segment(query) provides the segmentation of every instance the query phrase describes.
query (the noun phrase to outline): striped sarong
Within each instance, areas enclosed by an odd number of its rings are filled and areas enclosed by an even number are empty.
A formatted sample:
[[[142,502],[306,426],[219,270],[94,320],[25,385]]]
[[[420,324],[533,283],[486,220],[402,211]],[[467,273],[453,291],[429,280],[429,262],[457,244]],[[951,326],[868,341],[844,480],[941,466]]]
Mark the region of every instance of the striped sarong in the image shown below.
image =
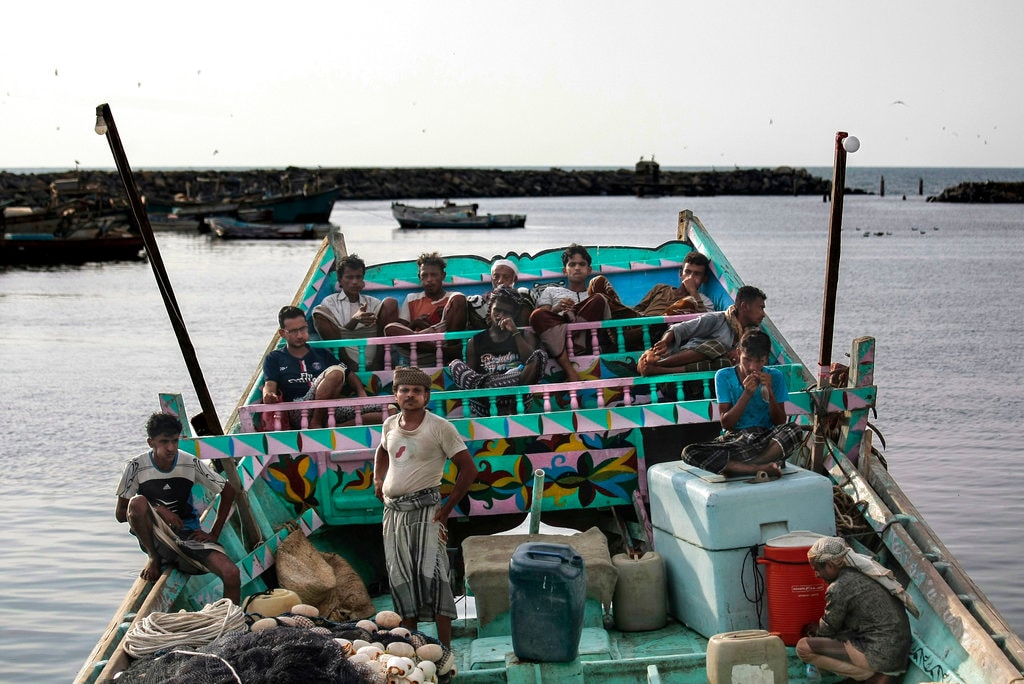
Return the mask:
[[[449,579],[445,526],[432,520],[441,500],[439,488],[430,488],[396,498],[384,497],[383,534],[386,564],[394,610],[405,619],[433,621],[438,614],[456,619],[457,613]]]
[[[480,373],[471,368],[463,361],[459,359],[453,360],[449,365],[452,381],[459,389],[470,390],[489,388],[513,387],[519,385],[523,366],[536,362],[542,370],[547,365],[548,355],[543,349],[535,349],[521,367],[502,372]],[[488,399],[469,398],[470,412],[473,417],[488,417],[490,413],[490,404]],[[517,413],[516,398],[511,396],[497,397],[496,404],[498,414],[505,415]],[[529,411],[533,398],[532,394],[526,394],[523,398],[524,411]]]
[[[153,509],[150,504],[150,512],[153,519],[153,535],[157,553],[165,565],[173,565],[186,574],[198,575],[213,572],[205,564],[206,559],[213,552],[225,553],[224,549],[218,544],[210,542],[202,542],[188,538],[188,533],[182,536],[167,524]]]
[[[681,459],[690,464],[715,473],[721,473],[729,461],[743,463],[751,462],[762,454],[775,441],[782,449],[782,456],[775,461],[781,466],[805,441],[807,434],[798,424],[790,422],[770,428],[753,427],[735,431],[728,431],[713,441],[688,445],[682,450]]]

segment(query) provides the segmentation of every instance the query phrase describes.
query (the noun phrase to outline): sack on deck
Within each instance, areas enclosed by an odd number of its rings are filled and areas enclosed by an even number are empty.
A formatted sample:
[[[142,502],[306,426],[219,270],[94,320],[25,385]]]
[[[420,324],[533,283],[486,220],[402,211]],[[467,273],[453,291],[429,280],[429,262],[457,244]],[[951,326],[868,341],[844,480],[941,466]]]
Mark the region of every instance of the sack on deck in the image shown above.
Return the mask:
[[[277,573],[280,586],[296,592],[306,603],[317,607],[321,617],[338,622],[357,620],[372,615],[376,612],[366,586],[358,574],[344,558],[332,553],[321,552],[300,532],[293,532],[280,544],[276,556]]]

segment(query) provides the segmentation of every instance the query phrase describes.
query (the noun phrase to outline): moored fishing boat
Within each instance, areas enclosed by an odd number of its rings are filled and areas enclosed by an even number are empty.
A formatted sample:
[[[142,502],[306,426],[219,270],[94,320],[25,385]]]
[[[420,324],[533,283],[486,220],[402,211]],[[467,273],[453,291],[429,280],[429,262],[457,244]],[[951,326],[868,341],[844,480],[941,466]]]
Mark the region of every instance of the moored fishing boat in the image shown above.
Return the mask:
[[[53,265],[140,259],[144,246],[142,237],[133,229],[127,213],[122,211],[96,216],[69,215],[58,221],[55,229],[45,217],[37,224],[15,224],[9,227],[0,223],[0,264],[11,265]]]
[[[449,523],[450,553],[457,571],[452,584],[465,588],[452,646],[460,681],[703,682],[733,664],[750,681],[802,680],[804,670],[789,646],[780,657],[731,663],[718,647],[722,635],[773,626],[771,587],[766,593],[758,560],[769,561],[769,546],[798,529],[841,534],[891,568],[908,589],[921,612],[914,620],[910,668],[900,681],[1012,682],[1021,680],[1021,642],[913,508],[873,450],[865,419],[875,404],[873,339],[861,337],[852,344],[850,380],[833,387],[815,387],[814,377],[767,318],[763,326],[773,339],[772,362],[785,373],[792,391],[785,410],[797,422],[816,423],[814,451],[800,455],[777,481],[728,480],[686,466],[678,461],[679,448],[719,429],[708,370],[651,378],[635,376],[636,352],[623,348],[623,326],[641,327],[650,343],[650,326],[666,322],[657,318],[573,325],[612,336],[617,350],[574,357],[584,380],[567,384],[553,367],[536,386],[456,392],[444,367],[425,355],[410,360],[431,373],[431,408],[451,420],[466,441],[482,474]],[[359,571],[378,609],[390,606],[380,556],[380,507],[372,490],[372,458],[380,426],[360,425],[309,430],[305,418],[296,430],[273,430],[275,407],[257,404],[261,379],[258,369],[246,386],[225,435],[187,438],[181,448],[227,465],[245,488],[247,507],[220,537],[242,572],[244,596],[268,588],[275,552],[290,535],[306,535],[321,549],[347,558]],[[596,581],[587,598],[576,656],[565,663],[517,659],[509,596],[512,579],[509,561],[521,540],[563,541],[578,550]],[[651,284],[673,280],[686,253],[696,249],[711,258],[713,278],[704,289],[720,308],[730,303],[742,281],[698,219],[683,211],[675,239],[657,247],[590,247],[595,262],[627,302]],[[219,581],[167,572],[154,586],[138,580],[79,676],[80,682],[106,678],[129,664],[119,641],[130,623],[152,610],[197,610],[220,596]],[[323,244],[293,301],[307,312],[335,288],[334,264],[345,244],[339,239]],[[399,338],[314,343],[326,347],[383,345],[384,370],[358,372],[376,398],[339,400],[359,410],[389,394]],[[369,290],[398,297],[416,288],[414,261],[381,264],[366,272]],[[447,260],[452,285],[471,295],[488,290],[490,258],[454,255]],[[472,397],[493,398],[534,394],[533,407],[507,416],[468,418],[462,404]],[[549,281],[560,269],[559,249],[532,255],[512,254],[524,284]],[[632,551],[653,548],[664,560],[664,579],[639,580],[627,565]],[[639,626],[623,617],[647,597],[651,612],[668,603],[668,618]],[[165,396],[161,408],[185,416],[179,397]],[[468,333],[449,333],[420,341],[465,341]],[[491,533],[513,530],[528,521],[528,534],[502,538]],[[556,624],[533,623],[554,641]],[[811,467],[815,450],[823,458],[824,474]],[[541,528],[540,518],[576,535]],[[447,472],[441,492],[450,492],[455,473]],[[833,505],[851,500],[857,504],[836,514]],[[325,402],[290,405],[305,412]],[[768,617],[757,606],[767,600]]]
[[[456,621],[454,646],[460,681],[518,681],[517,667],[539,672],[542,679],[561,681],[567,665],[524,663],[505,657],[512,652],[508,606],[499,602],[487,558],[501,545],[506,570],[512,547],[529,536],[492,541],[491,532],[514,528],[533,513],[548,523],[602,537],[606,546],[585,558],[594,573],[612,574],[612,558],[630,548],[655,549],[666,561],[669,622],[655,630],[632,632],[615,628],[616,605],[607,592],[589,598],[578,658],[572,664],[582,681],[636,681],[655,667],[662,681],[705,682],[709,641],[715,634],[770,627],[770,619],[743,598],[743,586],[758,587],[758,570],[751,557],[745,566],[747,540],[701,539],[690,520],[703,515],[685,493],[692,488],[742,494],[733,513],[747,520],[758,550],[771,538],[799,529],[830,533],[838,527],[832,512],[834,486],[859,504],[865,527],[855,532],[863,548],[878,555],[907,585],[922,614],[912,622],[914,634],[911,668],[902,681],[1008,682],[1020,677],[1020,641],[915,511],[872,450],[865,422],[876,396],[871,377],[875,344],[867,337],[854,343],[850,385],[824,390],[804,389],[814,378],[768,319],[775,364],[785,371],[792,391],[786,413],[809,424],[822,406],[839,425],[825,441],[826,475],[791,464],[782,480],[758,484],[699,473],[677,461],[681,445],[717,431],[715,403],[709,392],[711,370],[652,379],[634,376],[636,352],[620,351],[575,358],[584,381],[564,384],[555,370],[536,386],[498,390],[519,397],[529,391],[541,400],[520,415],[473,419],[463,415],[461,402],[489,391],[454,391],[445,369],[428,358],[415,359],[435,380],[431,407],[457,425],[479,465],[482,476],[449,525],[454,557],[475,597],[475,613]],[[191,438],[181,447],[204,458],[234,458],[262,533],[260,540],[245,539],[237,529],[226,530],[221,540],[242,569],[245,595],[267,589],[264,573],[282,539],[300,529],[322,550],[338,553],[360,568],[379,608],[390,605],[378,560],[380,509],[369,478],[379,425],[255,432],[254,427],[271,408],[254,403],[261,383],[258,370],[246,387],[225,436]],[[688,250],[697,249],[711,258],[715,277],[705,292],[722,307],[743,283],[698,220],[684,211],[677,239],[655,248],[590,247],[596,263],[627,302],[654,282],[670,281]],[[134,616],[143,602],[149,610],[197,610],[219,596],[219,584],[208,576],[189,577],[172,572],[153,587],[139,581],[119,612],[103,651],[93,656],[109,665],[106,676],[129,662],[116,649],[117,626]],[[333,262],[343,248],[324,242],[294,300],[307,311],[334,288]],[[414,288],[414,260],[372,266],[367,273],[368,291],[400,297]],[[454,255],[447,260],[454,285],[469,295],[487,290],[490,258]],[[523,284],[546,281],[558,270],[560,249],[516,257]],[[385,348],[386,370],[359,372],[366,386],[382,396],[390,389],[394,356]],[[790,678],[799,679],[801,670],[790,646],[786,665]],[[100,670],[89,662],[81,681],[96,680]],[[371,339],[345,343],[357,347],[401,340]],[[648,328],[662,320],[634,319],[627,323]],[[624,321],[599,324],[617,335]],[[353,399],[338,401],[359,407],[374,401]],[[448,333],[448,338],[465,340],[468,333]],[[568,537],[566,544],[584,544],[579,537]],[[642,588],[657,596],[658,586]],[[454,481],[450,472],[441,490]]]
[[[477,203],[461,205],[446,201],[443,205],[435,207],[418,207],[396,202],[391,204],[392,214],[402,228],[520,228],[525,226],[526,216],[518,214],[479,214]]]
[[[257,199],[249,199],[241,201],[236,212],[237,217],[243,221],[283,223],[328,223],[335,201],[341,189],[336,187],[325,190],[270,196]]]
[[[192,220],[200,222],[207,217],[228,217],[247,222],[264,223],[327,223],[340,188],[331,189],[279,194],[228,196],[213,200],[190,200],[186,199],[165,201],[151,200],[147,203],[148,212],[158,217],[174,216],[174,220]]]
[[[256,223],[237,220],[229,217],[210,217],[204,220],[208,230],[216,237],[224,239],[320,239],[327,235],[333,228],[333,224],[327,223]]]

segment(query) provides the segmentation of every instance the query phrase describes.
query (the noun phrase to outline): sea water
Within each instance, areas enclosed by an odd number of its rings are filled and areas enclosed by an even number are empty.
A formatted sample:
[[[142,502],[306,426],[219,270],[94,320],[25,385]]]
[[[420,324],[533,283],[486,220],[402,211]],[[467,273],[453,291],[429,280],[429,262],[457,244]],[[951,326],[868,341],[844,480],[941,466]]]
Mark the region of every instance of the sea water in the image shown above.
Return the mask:
[[[5,367],[2,375],[0,525],[5,531],[0,576],[0,680],[67,682],[78,670],[143,565],[144,557],[125,526],[114,521],[115,488],[124,460],[146,449],[143,422],[156,409],[158,392],[182,392],[191,415],[200,409],[148,262],[0,270],[0,335]],[[1024,527],[1024,502],[1015,479],[1024,455],[1020,361],[1024,356],[1024,328],[1018,300],[1024,285],[1024,213],[1020,205],[957,205],[926,203],[924,197],[887,192],[897,181],[888,170],[886,195],[846,197],[833,358],[842,362],[853,337],[877,337],[878,416],[871,419],[885,438],[890,470],[941,538],[1017,632],[1024,630],[1024,586],[1005,581],[1006,569],[1017,566],[1018,531]],[[675,237],[678,210],[691,208],[712,233],[745,281],[767,291],[767,312],[808,366],[818,361],[829,205],[817,197],[727,197],[689,198],[576,197],[523,199],[477,199],[482,211],[527,213],[527,228],[514,230],[398,230],[385,201],[338,202],[331,220],[343,227],[348,248],[370,263],[411,258],[427,251],[497,255],[563,247],[569,243],[656,245]],[[310,242],[225,242],[198,235],[161,233],[158,238],[168,273],[218,413],[224,420],[259,363],[277,325],[277,309],[290,302],[317,246]],[[936,170],[903,171],[904,186],[916,189],[918,174]]]

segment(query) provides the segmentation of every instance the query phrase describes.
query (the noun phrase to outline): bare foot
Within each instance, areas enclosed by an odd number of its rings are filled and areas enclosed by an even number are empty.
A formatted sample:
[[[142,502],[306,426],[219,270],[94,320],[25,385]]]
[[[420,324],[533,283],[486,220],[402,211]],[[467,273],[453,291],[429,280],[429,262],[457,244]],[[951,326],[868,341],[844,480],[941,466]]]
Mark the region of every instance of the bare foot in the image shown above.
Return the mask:
[[[161,563],[160,559],[154,559],[150,558],[146,565],[140,573],[140,577],[150,582],[154,582],[160,577],[161,571]]]
[[[744,475],[752,475],[756,476],[760,473],[764,473],[768,479],[777,479],[782,476],[782,470],[777,462],[773,462],[765,464],[745,463],[735,462],[729,461],[720,474],[730,477]]]

